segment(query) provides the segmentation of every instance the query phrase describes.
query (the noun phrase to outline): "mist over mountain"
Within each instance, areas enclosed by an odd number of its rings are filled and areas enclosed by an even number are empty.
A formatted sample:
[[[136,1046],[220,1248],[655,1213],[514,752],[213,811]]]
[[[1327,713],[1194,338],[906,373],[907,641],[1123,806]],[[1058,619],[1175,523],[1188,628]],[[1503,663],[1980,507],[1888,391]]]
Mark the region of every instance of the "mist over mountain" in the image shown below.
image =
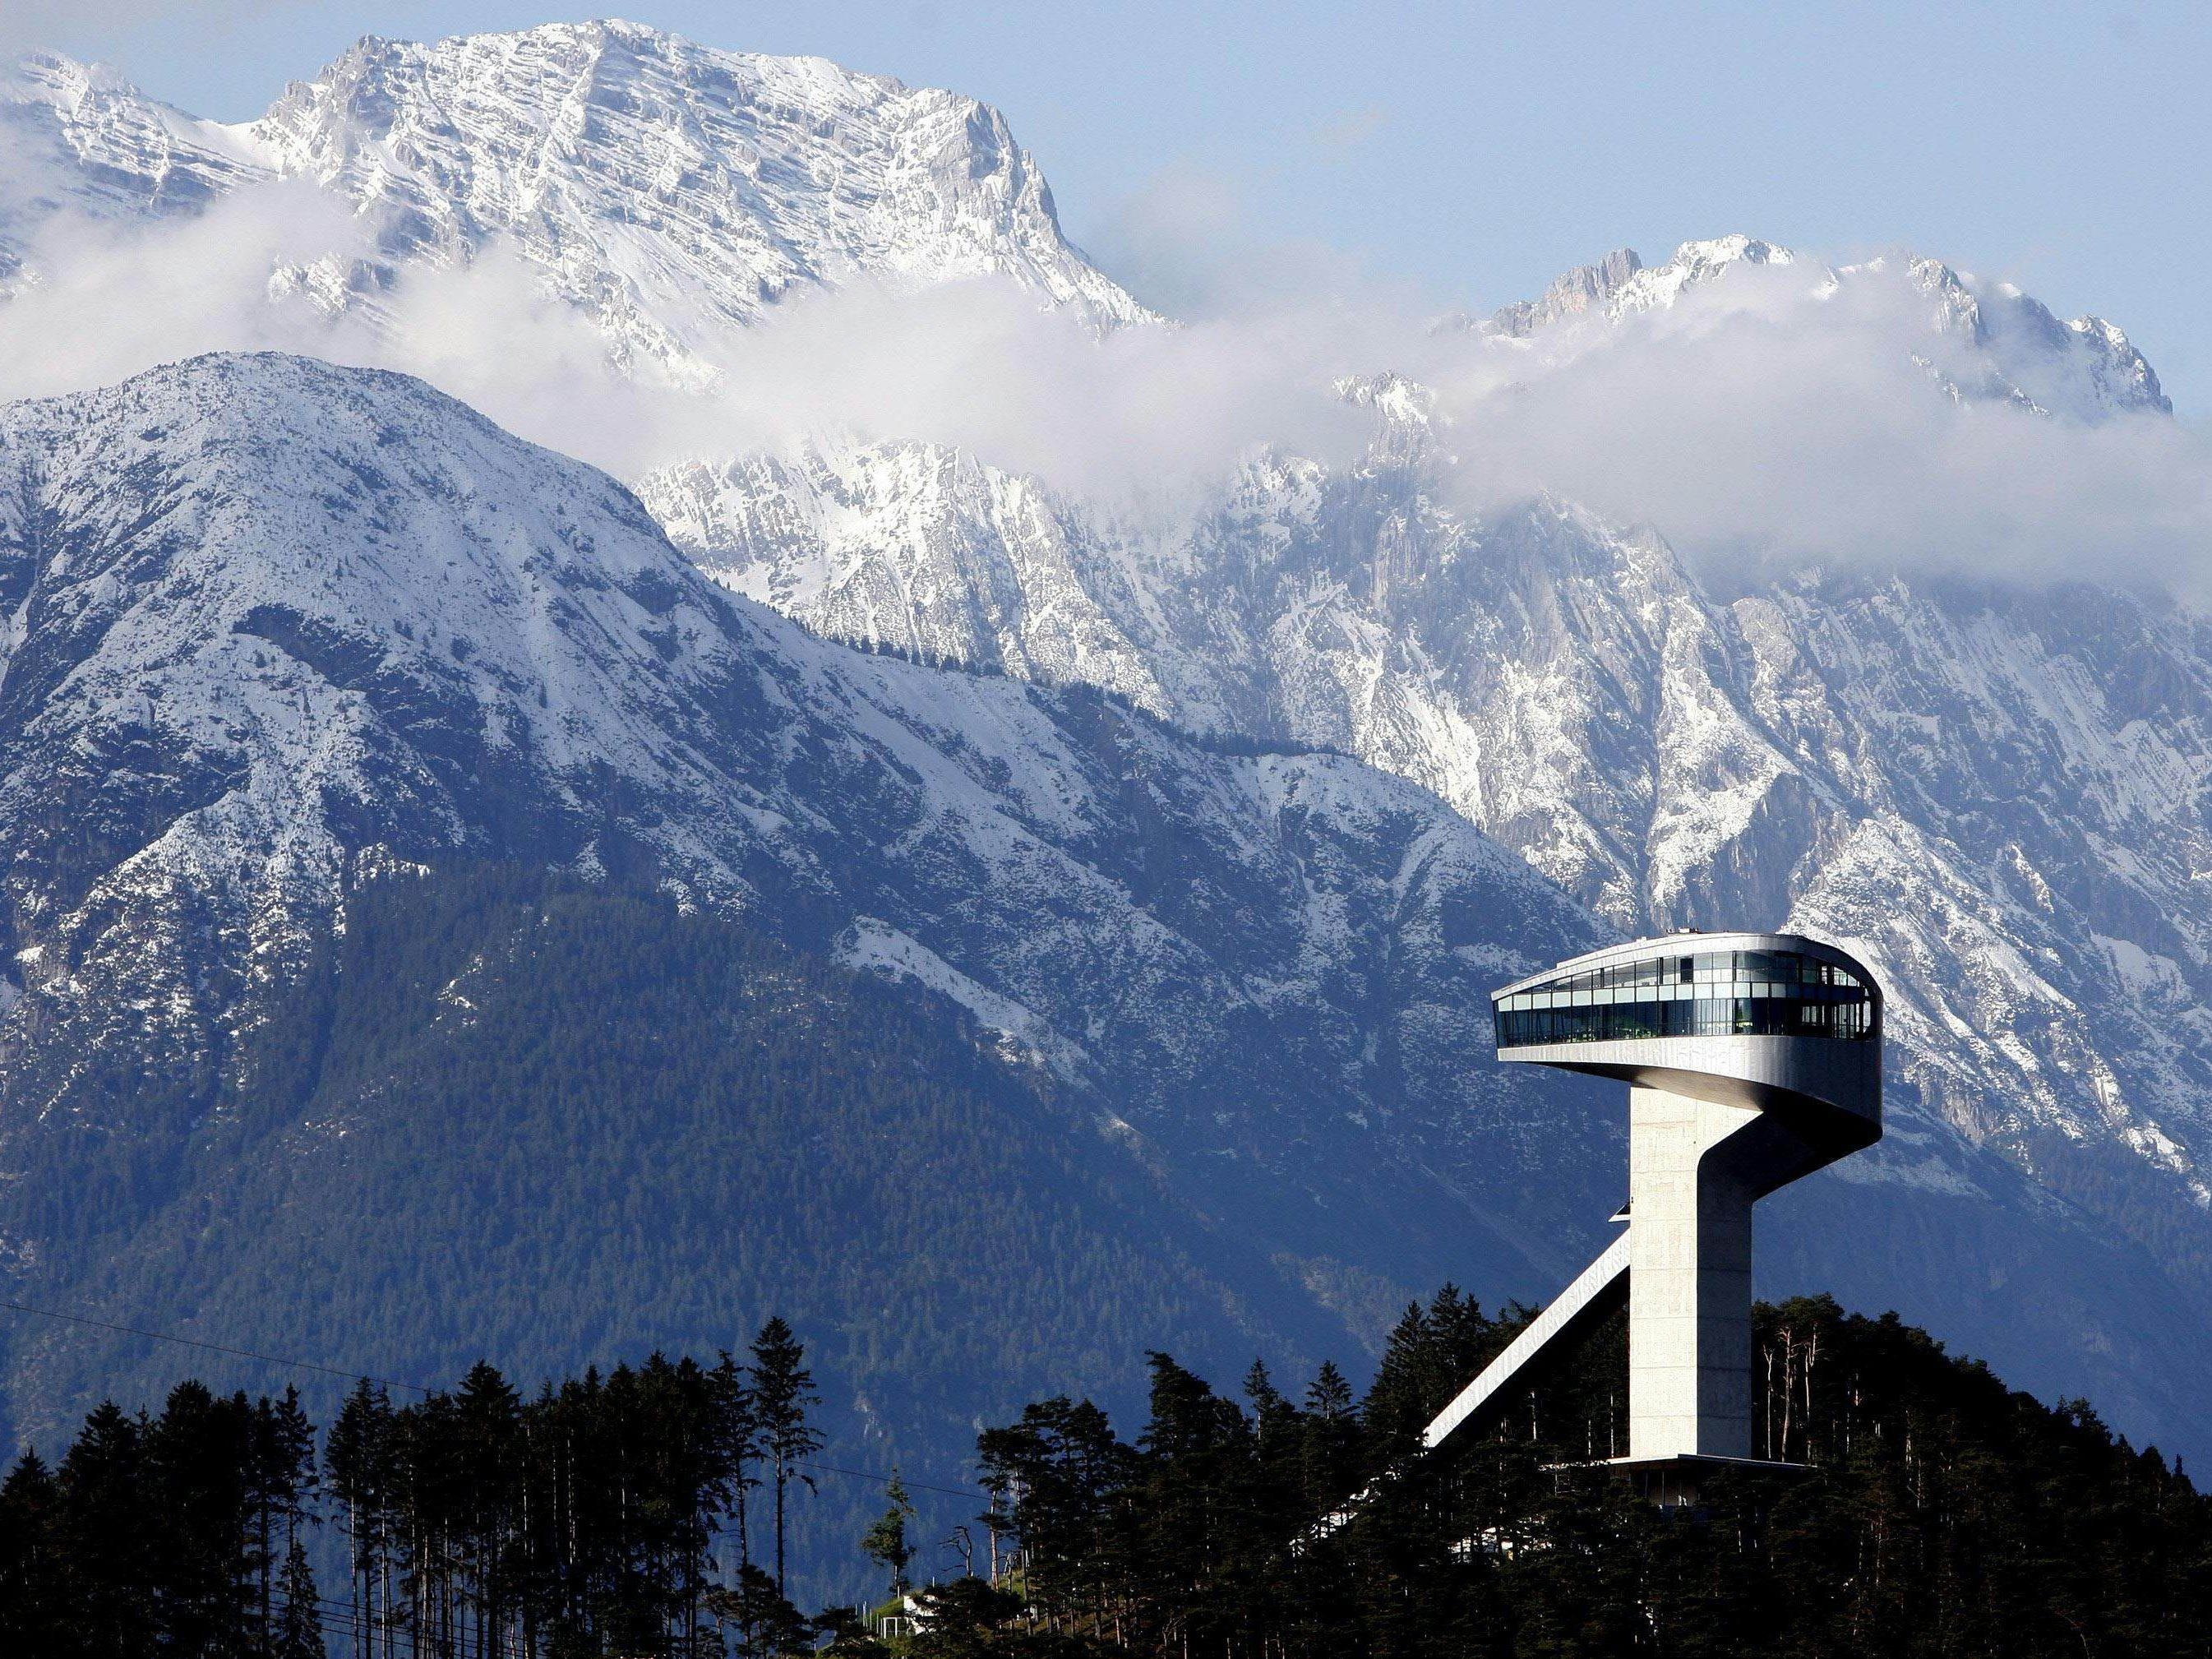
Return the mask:
[[[1436,316],[1339,272],[1165,327],[1065,241],[1042,176],[994,111],[822,63],[717,51],[629,24],[594,22],[422,46],[368,40],[248,123],[212,125],[141,97],[113,72],[33,55],[0,82],[0,264],[16,267],[0,331],[17,393],[95,385],[200,350],[278,349],[422,374],[525,434],[632,477],[683,458],[717,461],[820,442],[934,441],[1175,529],[1218,501],[1239,463],[1269,447],[1340,466],[1357,464],[1366,435],[1334,388],[1388,373],[1431,389],[1458,463],[1440,486],[1469,511],[1506,507],[1546,489],[1620,521],[1656,525],[1719,579],[1748,562],[2042,580],[2075,569],[2083,544],[2136,586],[2198,584],[2189,550],[2212,534],[2203,435],[2168,420],[2155,374],[2111,322],[2060,319],[2009,285],[1908,252],[1833,264],[1741,235],[1690,243],[1650,268],[1623,251],[1484,325]]]
[[[1622,252],[1484,321],[1299,302],[1185,327],[1156,319],[1065,240],[1038,169],[988,107],[821,64],[718,52],[628,24],[586,24],[422,46],[369,40],[237,127],[155,106],[109,72],[33,57],[0,87],[0,330],[17,401],[0,418],[7,1002],[0,1141],[12,1284],[170,1326],[181,1305],[249,1325],[280,1305],[245,1239],[149,1273],[222,1192],[349,1194],[348,1105],[245,1141],[224,1126],[270,1110],[258,1033],[292,1026],[352,907],[412,871],[548,868],[799,951],[826,1006],[874,994],[979,1054],[969,1101],[1018,1100],[1069,1152],[1089,1262],[1127,1228],[1164,1239],[1170,1280],[1119,1300],[1102,1352],[1143,1319],[1292,1356],[1374,1339],[1393,1304],[1449,1275],[1492,1294],[1549,1295],[1618,1198],[1617,1126],[1594,1092],[1490,1066],[1486,990],[1612,934],[1683,926],[1789,925],[1875,963],[1891,991],[1891,1133],[1881,1147],[1772,1206],[1771,1286],[1890,1304],[2045,1392],[2089,1393],[2130,1432],[2191,1450],[2212,1312],[2204,805],[2212,641],[2193,602],[2212,526],[2212,464],[2121,331],[1919,257],[1829,264],[1743,236],[1688,244],[1653,266]],[[55,1340],[8,1357],[17,1425],[59,1423],[120,1359]],[[356,1317],[434,1369],[469,1345],[370,1301]],[[712,1261],[712,1218],[687,1211],[653,1237],[684,1261]],[[461,1042],[441,991],[397,1019],[413,1043]],[[118,1197],[90,1231],[56,1210],[62,1177]],[[522,1358],[660,1324],[514,1335]],[[813,1310],[849,1332],[891,1292],[860,1289]],[[780,1255],[716,1281],[772,1301]],[[657,1147],[665,1109],[640,1095],[618,1114]],[[522,1282],[566,1259],[544,1241],[507,1259]],[[873,1431],[943,1445],[942,1418]],[[1841,1257],[1847,1220],[1890,1248]],[[358,1098],[392,1099],[368,1052]]]

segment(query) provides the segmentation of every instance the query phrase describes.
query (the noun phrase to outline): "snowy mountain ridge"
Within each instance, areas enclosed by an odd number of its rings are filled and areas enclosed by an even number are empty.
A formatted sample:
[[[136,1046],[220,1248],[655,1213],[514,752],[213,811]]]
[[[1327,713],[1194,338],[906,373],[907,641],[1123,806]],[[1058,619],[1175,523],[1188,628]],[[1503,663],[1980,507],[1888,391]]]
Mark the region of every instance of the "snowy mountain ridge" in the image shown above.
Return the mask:
[[[7,188],[0,193],[0,279],[15,273],[37,231],[61,210],[64,201],[97,217],[158,216],[198,211],[231,189],[265,176],[265,167],[249,137],[237,129],[200,119],[147,98],[114,70],[40,52],[0,69],[0,161],[6,168]]]
[[[1102,1096],[1162,1145],[1232,1133],[1241,1157],[1307,1182],[1258,1124],[1357,1103],[1377,1123],[1419,1120],[1444,1138],[1475,1103],[1494,1121],[1525,1086],[1456,1064],[1486,1018],[1480,987],[1556,937],[1594,942],[1601,926],[1423,793],[1333,756],[1220,756],[1110,703],[847,651],[708,585],[611,479],[514,439],[416,381],[282,356],[200,358],[100,392],[0,409],[0,574],[15,641],[0,672],[1,819],[12,993],[5,1129],[29,1133],[78,1087],[84,1054],[148,1046],[185,1073],[222,1064],[240,1026],[368,869],[471,858],[538,860],[811,931],[856,959],[964,993],[976,1013],[1101,1079]],[[1320,1092],[1301,1100],[1279,1054],[1303,1049]],[[1502,1118],[1548,1136],[1526,1100]],[[1393,1054],[1389,1090],[1370,1074],[1378,1048]]]
[[[722,52],[632,23],[601,21],[419,44],[365,38],[311,81],[292,84],[262,118],[231,127],[198,120],[144,97],[112,72],[39,53],[0,80],[0,128],[64,200],[97,218],[191,213],[243,186],[276,179],[307,180],[343,203],[372,232],[374,256],[340,269],[323,261],[295,279],[328,307],[369,307],[408,265],[463,265],[497,241],[603,332],[617,362],[691,384],[709,378],[715,331],[754,323],[785,295],[866,277],[899,289],[984,277],[1006,278],[1101,329],[1146,319],[1150,314],[1081,258],[1060,234],[1048,186],[997,112],[969,98],[844,70],[824,60]],[[20,201],[21,178],[0,198],[0,257],[21,259],[30,231],[56,210],[53,191]]]
[[[1285,456],[1256,459],[1202,522],[1165,538],[945,450],[918,444],[667,470],[645,481],[646,501],[712,575],[828,633],[1047,681],[1096,683],[1195,728],[1271,733],[1347,750],[1436,793],[1626,932],[1784,920],[1864,951],[1891,985],[1897,1080],[1967,1140],[2002,1146],[2061,1191],[2076,1191],[2069,1160],[2123,1150],[2132,1200],[2174,1206],[2173,1225],[2201,1227],[2212,1125],[2201,1108],[2212,1039],[2195,1000],[2212,993],[2212,916],[2197,890],[2212,750],[2212,645],[2201,619],[2121,594],[2027,594],[1929,580],[1797,576],[1728,601],[1712,598],[1664,541],[1553,501],[1483,518],[1453,508],[1436,477],[1449,437],[1382,403],[1375,449],[1340,472]],[[1921,1158],[1878,1154],[1853,1178],[1941,1180]]]
[[[1508,849],[1583,907],[1534,911],[1565,933],[1789,921],[1867,952],[1893,990],[1893,1134],[1838,1176],[1887,1206],[1953,1203],[1992,1230],[1929,1245],[1994,1282],[2041,1249],[2093,1235],[2135,1310],[2100,1337],[2116,1352],[2159,1340],[2171,1306],[2210,1307],[2212,907],[2202,891],[2212,756],[2212,640],[2197,613],[2091,586],[2042,589],[1832,566],[1716,590],[1665,539],[1553,496],[1471,507],[1450,422],[1410,381],[1379,376],[1347,388],[1376,420],[1368,453],[1334,466],[1277,448],[1255,453],[1182,522],[1150,525],[919,435],[677,459],[637,482],[651,514],[715,580],[823,634],[1006,675],[970,682],[838,650],[699,586],[614,487],[485,460],[484,487],[423,471],[426,547],[533,549],[483,574],[463,642],[409,612],[403,589],[447,580],[432,562],[383,597],[347,585],[402,543],[347,544],[345,582],[301,564],[264,574],[337,610],[227,595],[192,680],[136,703],[131,678],[171,672],[151,647],[67,683],[94,698],[81,775],[67,699],[32,744],[12,805],[32,867],[107,817],[95,777],[175,793],[122,805],[98,847],[143,858],[127,896],[100,866],[23,896],[22,1030],[40,1033],[25,1097],[62,1098],[70,1057],[110,1041],[64,994],[186,926],[194,894],[220,896],[221,984],[273,972],[358,856],[428,860],[455,847],[676,880],[714,903],[839,891],[847,959],[943,991],[1079,1080],[1109,1054],[1147,1135],[1217,1109],[1188,1073],[1211,1007],[1326,1006],[1308,1071],[1342,1077],[1408,1162],[1458,1170],[1459,1086],[1498,944],[1434,921],[1446,974],[1401,1011],[1432,1072],[1411,1092],[1349,1055],[1406,1053],[1379,1032],[1395,981],[1345,985],[1343,908],[1273,836],[1326,827],[1326,865],[1364,893],[1372,937],[1425,837]],[[710,374],[716,342],[773,315],[776,297],[859,278],[908,285],[996,274],[1102,331],[1143,314],[1061,239],[1036,171],[983,107],[811,63],[714,52],[630,26],[603,23],[411,46],[368,40],[245,128],[218,128],[148,104],[106,76],[39,59],[0,95],[9,156],[0,240],[21,255],[61,201],[96,216],[185,215],[277,176],[311,182],[376,231],[375,256],[300,278],[322,303],[372,313],[404,276],[513,246],[641,380]],[[1656,268],[1623,250],[1496,319],[1475,342],[1528,372],[1656,331],[1735,328],[1766,298],[1905,293],[1929,402],[2122,425],[2164,416],[2157,376],[2119,331],[1923,259],[1832,267],[1735,236],[1688,244]],[[210,448],[153,447],[149,477],[180,500],[204,473],[242,502],[313,482],[372,526],[415,485],[384,458],[449,442],[444,420],[365,413],[343,441],[283,404],[417,407],[394,383],[235,368],[132,383],[148,407],[265,373],[259,407],[307,470],[222,467],[282,446],[234,429]],[[1914,1316],[1976,1342],[2025,1378],[2077,1362],[2059,1316],[1929,1285]],[[47,577],[9,669],[27,722],[64,675],[66,618],[94,631],[113,595]],[[1170,755],[1176,835],[1208,848],[1214,906],[1161,923],[1192,869],[1116,850],[1152,821],[1124,756]],[[1224,765],[1168,730],[1067,698],[1090,685],[1189,731],[1346,750],[1403,783],[1312,756]],[[1578,1157],[1549,1097],[1504,1132],[1531,1161]],[[232,738],[289,701],[328,738],[276,737],[256,763]],[[604,577],[570,536],[582,501],[635,562]],[[985,947],[946,919],[971,900],[952,870],[1005,896]],[[1110,963],[1086,957],[1079,925],[1033,936],[1034,915],[1074,909],[1119,942]],[[110,404],[98,420],[118,454],[176,421]],[[25,472],[11,533],[30,548],[58,507]],[[82,513],[116,482],[87,448],[60,471]],[[294,550],[328,538],[311,490],[268,533]],[[1299,1131],[1278,1176],[1366,1145]],[[1204,960],[1255,915],[1267,945],[1255,961]],[[101,938],[113,904],[159,896],[142,930]],[[20,443],[43,457],[67,442],[19,412]],[[1093,1027],[1091,1005],[1133,1008],[1121,1043]],[[1490,838],[1451,841],[1422,791]],[[304,677],[252,693],[217,686],[270,669]],[[201,823],[276,856],[210,852]],[[152,1000],[198,1009],[206,996],[179,977]],[[1225,873],[1254,857],[1270,876],[1244,890]],[[143,605],[118,640],[160,634]],[[1407,837],[1352,835],[1380,814]],[[1191,1003],[1151,1000],[1181,974]],[[592,632],[621,648],[563,654]]]
[[[1914,288],[1933,302],[1929,322],[1936,333],[1975,355],[1980,372],[1965,383],[1944,380],[1954,396],[1992,398],[2084,421],[2099,421],[2118,412],[2172,412],[2153,368],[2115,325],[2091,314],[2064,320],[2010,283],[1978,278],[1935,259],[1911,253],[1837,266],[1812,262],[1787,247],[1736,234],[1681,243],[1665,263],[1647,266],[1633,249],[1617,249],[1598,263],[1564,272],[1540,297],[1504,307],[1480,325],[1504,338],[1532,343],[1540,335],[1572,351],[1633,318],[1675,307],[1687,295],[1726,295],[1720,285],[1744,271],[1772,266],[1805,270],[1807,291],[1831,294],[1881,275],[1900,261]]]

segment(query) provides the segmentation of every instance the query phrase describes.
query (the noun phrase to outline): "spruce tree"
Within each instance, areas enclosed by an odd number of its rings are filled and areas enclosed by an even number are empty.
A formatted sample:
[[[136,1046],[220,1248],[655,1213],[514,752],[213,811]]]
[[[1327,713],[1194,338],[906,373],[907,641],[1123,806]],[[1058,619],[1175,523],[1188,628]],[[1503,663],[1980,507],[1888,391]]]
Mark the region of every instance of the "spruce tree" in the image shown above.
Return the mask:
[[[820,1404],[811,1374],[804,1366],[804,1349],[781,1317],[772,1317],[763,1325],[751,1345],[752,1363],[747,1372],[761,1447],[770,1466],[774,1496],[775,1588],[781,1596],[787,1586],[787,1491],[794,1480],[812,1491],[814,1481],[797,1465],[820,1449],[823,1440],[808,1419],[808,1407]]]
[[[160,1579],[166,1574],[161,1542],[149,1524],[149,1500],[153,1489],[148,1452],[149,1425],[144,1417],[129,1417],[111,1401],[94,1409],[59,1466],[58,1480],[61,1504],[57,1527],[58,1551],[71,1595],[82,1610],[82,1636],[88,1649],[123,1659],[152,1652],[158,1636],[155,1599]]]
[[[58,1524],[60,1512],[60,1485],[34,1449],[26,1449],[0,1486],[0,1653],[31,1655],[59,1651],[65,1639],[64,1626],[71,1612],[68,1564],[62,1552]]]
[[[282,1577],[282,1607],[271,1649],[273,1659],[326,1659],[318,1594],[304,1543],[295,1536],[289,1544]]]
[[[386,1391],[363,1378],[348,1397],[327,1437],[325,1462],[346,1539],[349,1569],[349,1601],[355,1651],[359,1659],[371,1659],[376,1632],[390,1618],[392,1528],[395,1498],[392,1480],[393,1413]]]
[[[749,1497],[760,1482],[754,1470],[761,1457],[761,1428],[755,1396],[747,1382],[747,1373],[738,1367],[731,1353],[725,1349],[709,1378],[723,1459],[728,1472],[731,1514],[735,1522],[739,1566],[752,1565]]]

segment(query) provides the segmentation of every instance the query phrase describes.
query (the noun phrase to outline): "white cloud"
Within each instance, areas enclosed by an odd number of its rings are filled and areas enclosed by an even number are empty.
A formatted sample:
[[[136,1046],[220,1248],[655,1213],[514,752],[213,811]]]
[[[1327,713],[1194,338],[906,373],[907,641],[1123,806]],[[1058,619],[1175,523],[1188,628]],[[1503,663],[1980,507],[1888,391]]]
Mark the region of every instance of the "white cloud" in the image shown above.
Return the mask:
[[[64,210],[41,226],[15,291],[0,306],[0,396],[39,396],[111,382],[152,365],[205,350],[275,349],[346,357],[350,325],[336,323],[277,273],[292,263],[321,258],[342,266],[363,250],[358,224],[328,197],[309,186],[276,183],[235,193],[200,217],[144,225],[90,219]]]
[[[720,358],[727,387],[715,404],[733,431],[770,443],[780,431],[842,429],[879,437],[919,436],[957,445],[1008,470],[1036,474],[1065,489],[1124,497],[1217,483],[1250,448],[1267,443],[1342,462],[1352,459],[1370,422],[1328,393],[1332,378],[1391,336],[1382,319],[1299,307],[1192,325],[1127,329],[1098,338],[1007,284],[977,282],[902,295],[865,286],[794,301],[774,323],[736,339]]]
[[[1265,234],[1249,221],[1243,191],[1230,178],[1186,163],[1164,169],[1118,202],[1084,238],[1085,249],[1102,269],[1161,313],[1189,321],[1237,319],[1302,307],[1322,307],[1415,318],[1439,307],[1409,283],[1393,283],[1373,270],[1364,258],[1316,239]]]
[[[2082,575],[2174,586],[2201,598],[2212,592],[2212,446],[2204,432],[2148,412],[2090,422],[2045,416],[2001,400],[1947,396],[1942,380],[1978,387],[1989,368],[1970,340],[1932,328],[1933,302],[1893,266],[1823,289],[1796,268],[1744,268],[1590,341],[1568,330],[1555,350],[1476,353],[1438,371],[1466,500],[1495,502],[1541,486],[1615,517],[1654,525],[1723,580],[1753,565],[1832,562],[2032,580]]]
[[[1654,525],[1725,586],[1767,563],[1837,562],[2039,580],[2088,573],[2212,593],[2212,446],[2202,430],[2149,415],[2085,424],[1943,395],[1938,373],[1975,385],[1987,370],[1969,341],[1933,330],[1931,301],[1896,270],[1825,290],[1808,267],[1741,268],[1619,328],[1572,328],[1525,343],[1433,328],[1405,295],[1344,282],[1249,293],[1195,323],[1094,336],[1007,284],[975,282],[901,295],[864,284],[788,301],[765,325],[724,333],[714,354],[720,386],[706,396],[609,369],[605,340],[582,313],[545,296],[538,270],[495,247],[463,269],[417,269],[337,316],[313,299],[367,253],[362,225],[308,187],[273,185],[241,191],[195,221],[132,229],[60,218],[43,230],[32,262],[42,280],[0,305],[0,392],[16,396],[100,383],[199,349],[276,348],[416,372],[523,434],[630,476],[682,454],[722,458],[819,435],[930,438],[1121,507],[1188,511],[1262,444],[1349,465],[1371,428],[1329,390],[1339,377],[1390,368],[1436,387],[1444,444],[1459,459],[1437,488],[1476,512],[1545,488],[1620,520]]]

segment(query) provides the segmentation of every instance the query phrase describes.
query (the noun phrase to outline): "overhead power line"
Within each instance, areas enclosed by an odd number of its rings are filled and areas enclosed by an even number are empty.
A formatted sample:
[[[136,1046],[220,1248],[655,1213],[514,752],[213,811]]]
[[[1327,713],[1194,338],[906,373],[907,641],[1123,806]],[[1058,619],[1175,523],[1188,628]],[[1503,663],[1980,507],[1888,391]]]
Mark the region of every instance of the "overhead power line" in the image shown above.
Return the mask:
[[[268,1354],[215,1343],[8,1301],[0,1301],[0,1309],[256,1361],[279,1366],[353,1380],[367,1380],[388,1388],[405,1389],[427,1395],[437,1391],[422,1384],[377,1376],[367,1372]]]
[[[794,1462],[790,1467],[854,1477],[887,1486],[894,1478],[909,1488],[973,1498],[986,1489],[977,1486],[960,1487],[935,1485],[906,1477],[903,1474],[891,1474],[854,1470],[823,1464]]]

